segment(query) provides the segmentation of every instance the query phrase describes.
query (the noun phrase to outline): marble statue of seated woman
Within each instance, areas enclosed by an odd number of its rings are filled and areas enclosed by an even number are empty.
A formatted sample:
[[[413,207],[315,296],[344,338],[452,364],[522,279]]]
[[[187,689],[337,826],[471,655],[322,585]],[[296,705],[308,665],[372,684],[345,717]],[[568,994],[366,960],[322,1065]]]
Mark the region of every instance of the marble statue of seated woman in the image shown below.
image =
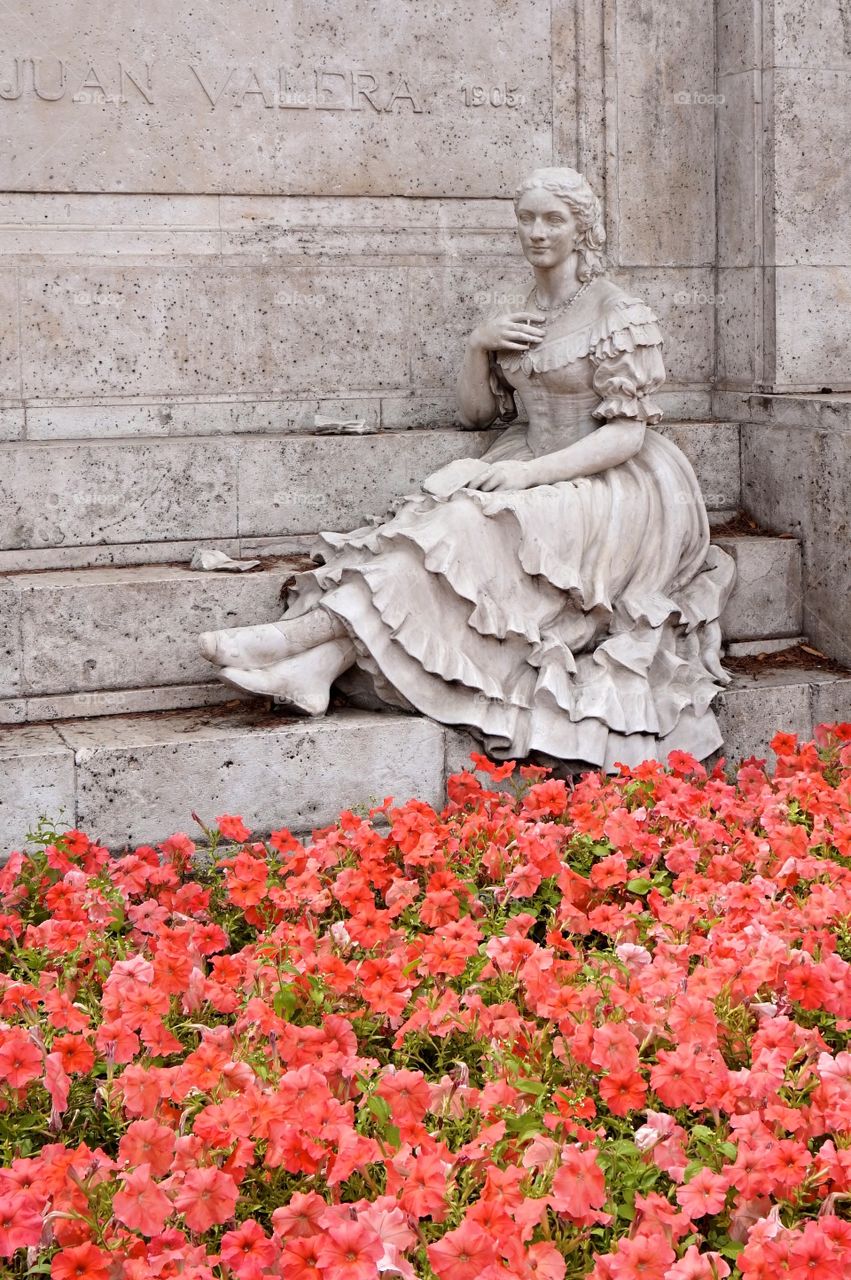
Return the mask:
[[[722,744],[711,701],[727,679],[720,664],[720,616],[734,579],[733,560],[710,542],[706,510],[692,467],[678,448],[651,428],[662,416],[651,398],[664,381],[662,338],[654,312],[604,275],[601,204],[579,173],[554,167],[532,173],[514,195],[520,243],[535,280],[522,309],[493,316],[477,326],[467,341],[458,387],[461,424],[470,429],[511,422],[483,458],[452,463],[425,481],[422,492],[404,499],[392,514],[352,533],[322,533],[314,567],[298,576],[280,622],[205,633],[201,650],[227,682],[319,716],[327,709],[332,683],[356,666],[383,701],[474,732],[494,756],[524,757],[534,752],[609,769],[681,749],[703,759]],[[529,426],[516,423],[515,394],[522,398]]]

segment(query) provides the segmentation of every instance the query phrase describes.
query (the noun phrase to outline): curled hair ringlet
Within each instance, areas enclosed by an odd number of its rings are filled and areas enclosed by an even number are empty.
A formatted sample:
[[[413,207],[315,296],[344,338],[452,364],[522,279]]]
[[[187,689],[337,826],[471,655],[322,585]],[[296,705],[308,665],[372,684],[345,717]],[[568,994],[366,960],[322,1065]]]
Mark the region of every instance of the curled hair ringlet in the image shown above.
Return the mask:
[[[601,202],[581,173],[568,167],[550,167],[535,170],[516,188],[513,198],[515,213],[524,194],[535,189],[543,189],[549,191],[569,207],[576,219],[579,232],[576,248],[581,260],[577,276],[582,284],[605,271],[603,248],[606,238]]]

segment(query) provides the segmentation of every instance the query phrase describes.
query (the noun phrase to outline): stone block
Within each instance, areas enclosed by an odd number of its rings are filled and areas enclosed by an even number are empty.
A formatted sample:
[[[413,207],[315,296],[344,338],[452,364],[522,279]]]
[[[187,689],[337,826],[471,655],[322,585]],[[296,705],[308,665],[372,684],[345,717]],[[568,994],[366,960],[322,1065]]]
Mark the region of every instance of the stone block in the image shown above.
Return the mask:
[[[794,671],[787,672],[768,671],[755,675],[736,674],[730,687],[719,695],[713,704],[724,739],[721,753],[732,766],[751,756],[774,762],[774,757],[767,744],[777,731],[794,732],[804,739],[810,738],[812,732],[811,673]]]
[[[803,549],[804,612],[802,630],[817,648],[843,662],[851,662],[851,545],[847,531],[851,522],[851,461],[848,448],[849,434],[840,417],[836,426],[824,428],[788,424],[748,424],[742,426],[743,505],[761,525],[800,537]]]
[[[424,477],[453,458],[481,455],[493,434],[485,432],[437,431],[421,432],[403,431],[360,437],[332,436],[294,436],[282,439],[254,438],[241,442],[239,475],[239,516],[241,537],[269,537],[330,529],[344,531],[361,526],[371,516],[385,513],[393,498],[417,492]]]
[[[668,422],[664,421],[654,429],[669,438],[681,449],[692,464],[709,510],[739,509],[741,492],[739,451],[739,428],[736,422]]]
[[[498,196],[511,189],[519,158],[529,168],[546,163],[551,153],[550,6],[514,0],[470,0],[461,23],[455,10],[440,0],[385,0],[369,11],[346,0],[328,0],[320,12],[289,0],[273,5],[247,0],[236,15],[226,7],[196,8],[157,2],[148,7],[143,30],[131,0],[121,0],[100,16],[70,5],[51,11],[49,48],[39,36],[46,22],[39,0],[23,0],[8,17],[3,73],[9,99],[4,105],[9,131],[18,141],[3,157],[0,186],[9,190],[276,193],[328,192],[355,195]]]
[[[824,70],[812,61],[809,67],[778,67],[774,73],[774,114],[773,131],[774,153],[774,260],[777,265],[846,266],[851,262],[851,219],[842,215],[851,205],[851,173],[847,162],[851,141],[851,112],[849,108],[851,57],[851,25],[845,35],[848,51],[844,70],[838,67],[833,52]],[[821,332],[827,333],[833,327],[829,311],[815,316]],[[838,16],[839,5],[830,7]]]
[[[529,265],[515,245],[513,257],[500,267],[489,261],[478,261],[474,264],[459,266],[430,265],[410,270],[412,330],[412,382],[415,387],[440,387],[452,391],[461,364],[464,343],[472,330],[483,318],[500,310],[521,309],[534,283]]]
[[[21,726],[0,728],[0,861],[4,861],[11,851],[23,848],[25,836],[42,816],[74,826],[76,821],[74,763],[73,753],[52,726]]]
[[[758,152],[762,142],[757,126],[757,105],[759,101],[759,73],[751,70],[719,77],[718,88],[723,100],[717,107],[716,157],[717,173],[718,264],[723,267],[753,266],[760,262],[758,247],[762,241],[762,214],[757,193],[757,180],[761,157]]]
[[[29,695],[78,693],[88,694],[158,685],[194,684],[211,680],[212,670],[198,652],[197,635],[202,631],[275,620],[282,615],[281,588],[292,571],[290,566],[273,566],[257,572],[237,573],[198,572],[177,566],[151,566],[127,568],[99,568],[20,575],[14,580],[20,593],[24,691]],[[98,707],[88,714],[105,713]]]
[[[651,306],[658,315],[664,339],[664,357],[668,387],[687,387],[697,384],[710,385],[713,374],[714,331],[719,300],[712,268],[632,268],[614,269],[610,274],[622,287]]]
[[[718,269],[718,290],[719,302],[716,327],[718,376],[726,387],[742,386],[749,389],[763,377],[763,274],[760,268],[744,266]]]
[[[805,0],[773,0],[773,22],[770,28],[774,47],[768,51],[771,65],[776,68],[821,68],[827,66],[851,70],[851,32],[847,19],[847,12],[842,4],[830,5],[814,5]]]
[[[224,710],[148,717],[131,717],[63,724],[62,736],[76,751],[78,822],[110,847],[161,840],[178,829],[200,837],[191,817],[193,810],[210,825],[220,813],[238,813],[258,833],[283,826],[300,832],[335,822],[342,808],[368,806],[391,794],[400,805],[412,796],[438,805],[442,799],[444,759],[443,728],[426,720],[409,716],[345,712],[314,721],[288,719],[259,712]]]
[[[12,266],[1,266],[0,271],[0,398],[21,396],[21,368],[19,318],[19,295],[16,268]]]
[[[715,254],[714,197],[714,144],[715,117],[714,52],[714,9],[698,0],[688,0],[675,6],[659,6],[648,0],[616,6],[617,90],[616,94],[618,259],[621,264],[691,266],[712,264]]]
[[[236,458],[229,442],[190,439],[149,442],[8,444],[0,447],[0,548],[30,548],[111,543],[234,536],[236,531]]]
[[[14,578],[0,578],[0,698],[14,697],[20,692],[21,670],[21,625],[19,595]]]
[[[201,272],[196,259],[184,257],[122,263],[53,260],[28,270],[21,282],[22,363],[25,394],[34,397],[61,397],[212,394],[231,392],[236,385],[246,394],[292,398],[358,393],[362,389],[398,389],[408,387],[407,284],[403,269],[321,264],[302,266],[252,261],[205,261]]]
[[[851,678],[840,678],[825,680],[813,686],[813,720],[814,726],[824,723],[851,723]]]
[[[753,0],[717,0],[717,43],[716,47],[718,76],[756,69],[759,63],[758,50],[761,43],[759,30],[760,6]]]
[[[781,266],[776,269],[776,347],[774,361],[773,389],[780,391],[851,391],[848,351],[851,346],[851,311],[846,302],[851,295],[851,266]]]
[[[735,559],[737,575],[736,582],[722,618],[722,628],[725,639],[737,641],[777,637],[796,637],[802,630],[803,595],[800,544],[793,538],[747,536],[743,537],[718,537],[713,539]]]

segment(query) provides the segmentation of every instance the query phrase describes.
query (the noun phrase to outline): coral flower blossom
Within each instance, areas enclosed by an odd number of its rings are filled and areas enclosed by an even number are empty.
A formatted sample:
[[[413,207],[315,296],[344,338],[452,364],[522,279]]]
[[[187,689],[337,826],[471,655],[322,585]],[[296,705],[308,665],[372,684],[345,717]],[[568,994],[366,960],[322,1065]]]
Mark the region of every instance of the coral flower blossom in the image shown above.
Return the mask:
[[[440,1280],[478,1280],[478,1275],[496,1261],[496,1252],[490,1235],[474,1223],[465,1220],[459,1227],[449,1232],[440,1240],[428,1246],[428,1260]]]
[[[63,1249],[53,1257],[51,1265],[51,1280],[108,1280],[111,1272],[112,1260],[109,1254],[91,1242],[87,1242],[76,1246],[70,1246]]]
[[[167,1220],[173,1211],[171,1202],[163,1190],[152,1180],[150,1165],[141,1164],[124,1178],[124,1188],[113,1197],[113,1213],[124,1225],[147,1236],[157,1235],[161,1233]]]
[[[18,1249],[37,1245],[41,1239],[43,1226],[43,1216],[37,1199],[27,1191],[23,1190],[0,1195],[0,1257],[11,1257]]]
[[[233,1177],[212,1166],[191,1168],[186,1174],[174,1197],[175,1207],[182,1213],[189,1228],[197,1232],[203,1232],[213,1226],[222,1224],[232,1217],[238,1196],[238,1189]]]
[[[360,1223],[352,1221],[331,1225],[323,1235],[318,1257],[324,1280],[374,1280],[377,1261],[383,1256],[384,1248],[376,1232]]]
[[[564,1151],[562,1161],[553,1181],[550,1203],[557,1211],[577,1219],[585,1217],[590,1211],[600,1209],[606,1200],[605,1177],[597,1162],[597,1154],[594,1149],[582,1150],[574,1144]]]

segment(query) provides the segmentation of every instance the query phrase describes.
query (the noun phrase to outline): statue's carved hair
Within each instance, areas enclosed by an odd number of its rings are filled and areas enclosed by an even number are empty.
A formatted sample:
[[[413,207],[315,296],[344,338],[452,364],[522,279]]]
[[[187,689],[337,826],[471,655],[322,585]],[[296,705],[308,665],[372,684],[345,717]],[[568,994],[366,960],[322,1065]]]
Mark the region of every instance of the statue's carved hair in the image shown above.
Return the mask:
[[[603,273],[605,266],[603,251],[606,237],[601,203],[583,176],[575,170],[565,167],[537,168],[520,185],[514,193],[515,212],[523,195],[534,189],[545,189],[563,201],[574,214],[580,234],[577,245],[581,260],[578,272],[579,280],[583,283]]]

